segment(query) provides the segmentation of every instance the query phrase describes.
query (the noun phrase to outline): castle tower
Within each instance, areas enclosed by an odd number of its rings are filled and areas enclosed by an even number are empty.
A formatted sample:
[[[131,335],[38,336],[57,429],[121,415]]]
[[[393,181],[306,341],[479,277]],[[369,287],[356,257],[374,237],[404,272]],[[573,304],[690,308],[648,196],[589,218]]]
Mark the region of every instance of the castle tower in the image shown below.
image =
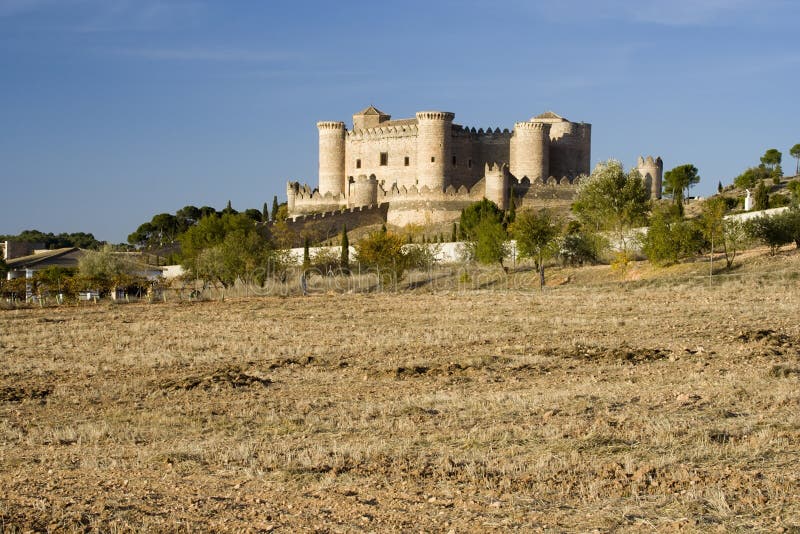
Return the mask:
[[[646,187],[650,193],[650,199],[660,199],[662,195],[663,160],[659,157],[654,160],[652,156],[643,157],[639,156],[636,167],[642,177]]]
[[[343,194],[345,190],[345,122],[325,121],[317,122],[319,133],[319,192],[323,195],[330,193],[335,196]]]
[[[287,210],[289,214],[293,214],[295,211],[296,198],[299,188],[299,183],[288,181],[287,184]]]
[[[505,210],[509,208],[509,184],[510,178],[507,164],[491,163],[493,164],[485,163],[485,198],[495,203],[500,209]]]
[[[363,174],[357,177],[351,185],[350,197],[349,200],[350,206],[367,206],[377,204],[377,191],[378,185],[376,175],[367,176]]]
[[[451,165],[450,161],[452,125],[454,113],[438,111],[424,111],[415,113],[418,125],[417,142],[417,156],[418,160],[417,171],[418,188],[425,186],[435,191],[442,191],[449,183]]]
[[[526,176],[531,182],[541,182],[547,179],[550,174],[549,170],[550,132],[551,124],[539,122],[519,122],[515,124],[513,135],[510,141],[510,172],[519,180]]]

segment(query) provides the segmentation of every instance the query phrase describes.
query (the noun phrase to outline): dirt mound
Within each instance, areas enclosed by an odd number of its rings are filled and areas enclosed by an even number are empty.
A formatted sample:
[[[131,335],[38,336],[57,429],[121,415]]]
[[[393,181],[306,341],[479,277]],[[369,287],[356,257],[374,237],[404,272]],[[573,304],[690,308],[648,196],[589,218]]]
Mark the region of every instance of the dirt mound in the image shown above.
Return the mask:
[[[270,379],[261,377],[243,372],[239,366],[228,366],[216,370],[211,374],[203,376],[193,376],[180,379],[169,380],[162,382],[160,386],[162,390],[172,391],[179,390],[191,390],[196,388],[209,389],[214,389],[222,387],[240,388],[256,385],[260,385],[266,387],[272,383]]]
[[[20,402],[27,399],[34,399],[43,400],[52,393],[52,386],[28,385],[19,385],[13,386],[0,387],[0,402]]]
[[[600,361],[612,361],[636,364],[661,360],[670,358],[671,350],[656,348],[635,348],[624,345],[617,347],[606,347],[577,345],[570,349],[545,349],[544,354],[551,357],[558,357],[585,360]]]
[[[767,345],[780,346],[786,345],[791,343],[794,341],[789,335],[770,329],[760,329],[758,330],[742,331],[736,338],[739,342],[746,343],[760,342]]]

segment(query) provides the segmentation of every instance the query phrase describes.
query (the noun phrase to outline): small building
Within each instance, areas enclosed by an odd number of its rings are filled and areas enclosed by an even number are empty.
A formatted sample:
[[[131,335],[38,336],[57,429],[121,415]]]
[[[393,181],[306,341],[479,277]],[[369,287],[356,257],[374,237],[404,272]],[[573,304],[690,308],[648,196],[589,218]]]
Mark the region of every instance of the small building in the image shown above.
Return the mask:
[[[34,272],[55,266],[66,268],[77,268],[80,260],[86,252],[76,247],[67,247],[53,250],[36,250],[36,253],[5,260],[8,267],[7,279],[10,280],[23,277],[32,278]]]

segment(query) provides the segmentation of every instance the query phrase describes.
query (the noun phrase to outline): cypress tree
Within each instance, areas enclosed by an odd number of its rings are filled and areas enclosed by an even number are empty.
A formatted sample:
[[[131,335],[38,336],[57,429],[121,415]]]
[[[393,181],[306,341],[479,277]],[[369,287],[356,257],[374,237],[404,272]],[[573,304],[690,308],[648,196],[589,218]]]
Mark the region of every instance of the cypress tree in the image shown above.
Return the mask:
[[[387,232],[387,228],[384,222],[381,227],[381,233],[386,234]]]
[[[718,189],[717,187],[718,193],[722,193],[723,191],[723,186],[721,182],[720,180],[718,183]]]
[[[270,213],[269,211],[267,202],[263,202],[262,213],[262,221],[265,222],[269,222],[270,220]]]
[[[453,221],[451,237],[451,242],[456,242],[457,240],[457,223]]]
[[[515,203],[514,192],[513,187],[510,192],[509,208],[508,215],[508,222],[513,223],[515,219],[516,215],[516,208]]]
[[[309,268],[311,263],[310,260],[310,242],[308,237],[305,237],[304,241],[303,262],[303,268],[304,270]]]
[[[754,195],[754,208],[757,210],[764,210],[769,208],[769,193],[765,184],[764,180],[760,180],[756,188]]]
[[[341,239],[341,250],[340,265],[342,270],[346,272],[349,270],[349,240],[347,234],[347,229],[345,224],[343,227]]]
[[[279,206],[277,196],[276,194],[273,198],[272,208],[271,215],[271,219],[274,221],[276,218]]]

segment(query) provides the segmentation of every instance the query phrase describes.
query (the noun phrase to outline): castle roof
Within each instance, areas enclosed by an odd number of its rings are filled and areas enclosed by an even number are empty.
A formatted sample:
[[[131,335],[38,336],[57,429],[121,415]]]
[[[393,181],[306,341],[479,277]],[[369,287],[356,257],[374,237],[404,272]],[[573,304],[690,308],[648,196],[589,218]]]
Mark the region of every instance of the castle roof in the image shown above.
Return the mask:
[[[545,111],[545,112],[532,118],[531,121],[543,119],[561,121],[566,121],[567,119],[551,111]]]
[[[359,112],[355,114],[358,115],[370,115],[387,116],[387,114],[379,110],[372,105],[370,105],[370,106]]]

